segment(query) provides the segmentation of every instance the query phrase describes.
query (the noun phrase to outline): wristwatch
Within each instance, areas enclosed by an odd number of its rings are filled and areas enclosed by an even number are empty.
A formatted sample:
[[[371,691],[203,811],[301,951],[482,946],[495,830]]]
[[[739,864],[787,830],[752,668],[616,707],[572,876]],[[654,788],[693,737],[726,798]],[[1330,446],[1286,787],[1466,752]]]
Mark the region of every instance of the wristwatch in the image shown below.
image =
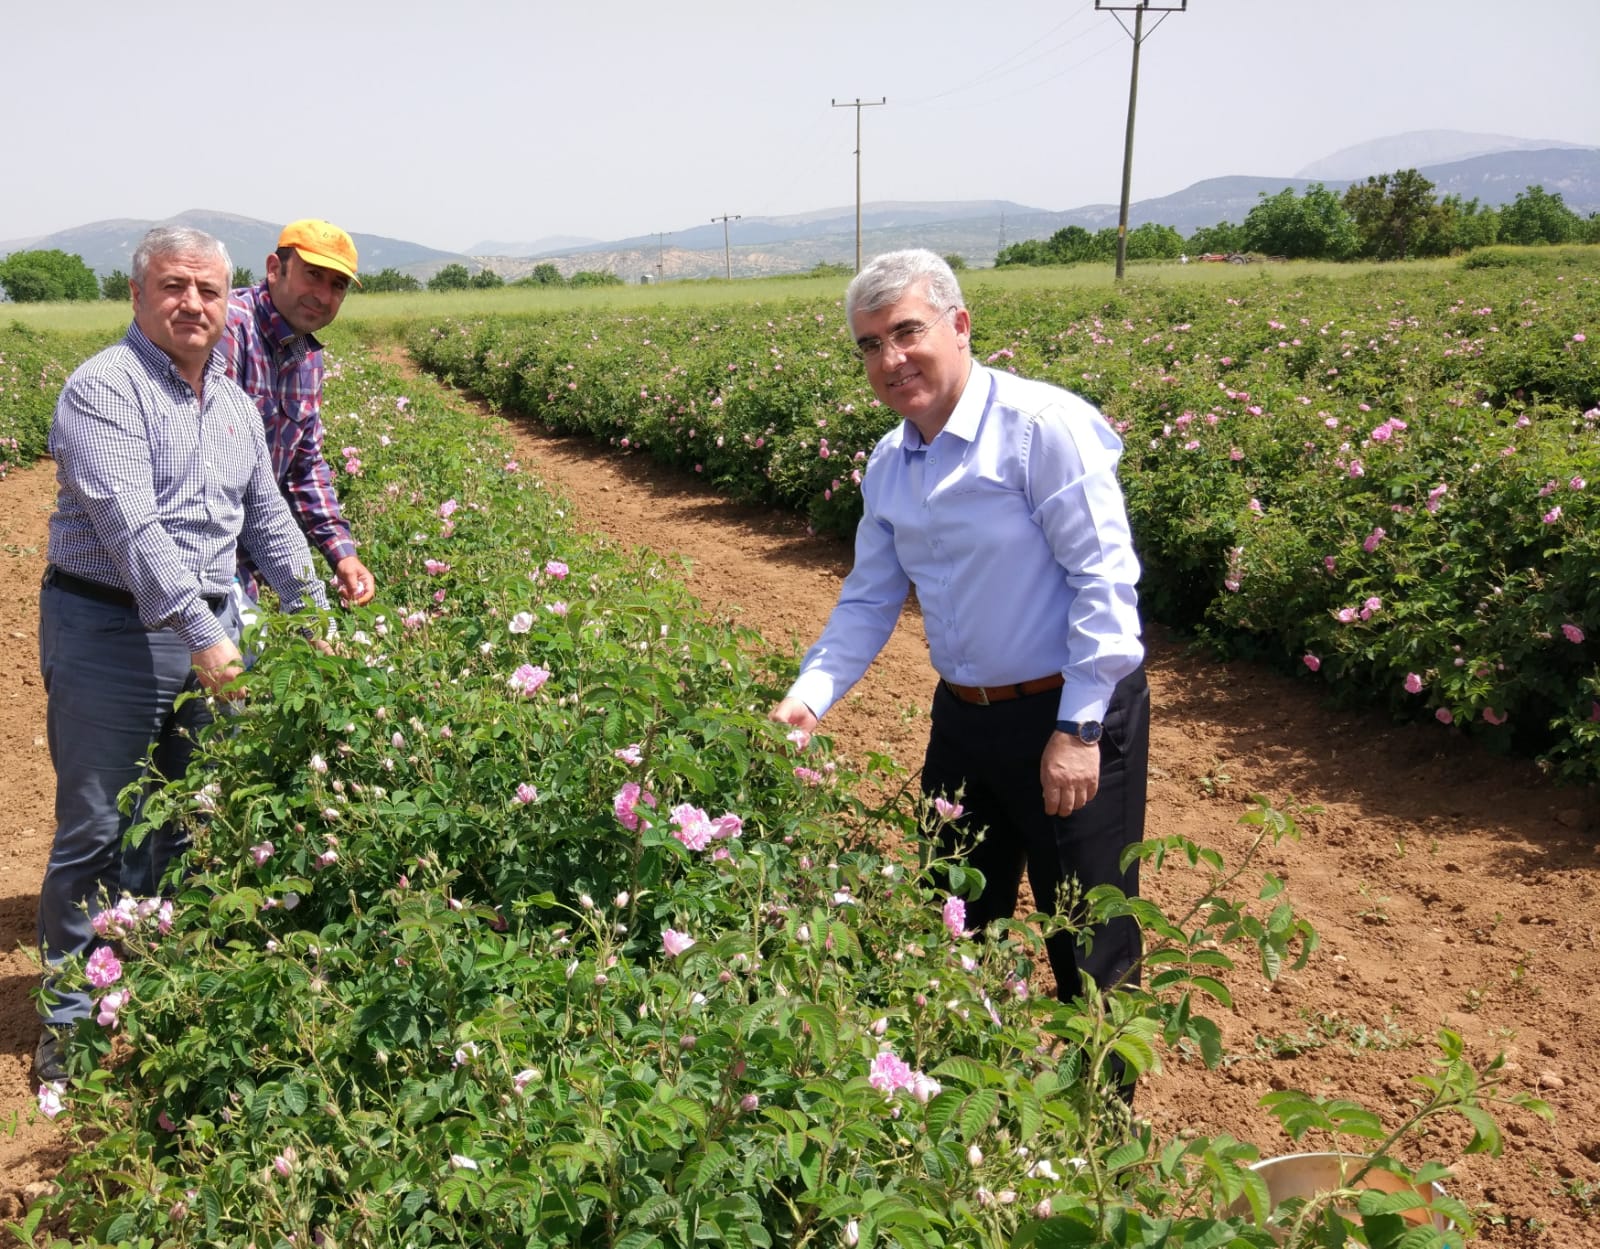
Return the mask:
[[[1103,736],[1103,725],[1097,721],[1084,721],[1058,720],[1055,726],[1057,731],[1073,736],[1086,745],[1097,745]]]

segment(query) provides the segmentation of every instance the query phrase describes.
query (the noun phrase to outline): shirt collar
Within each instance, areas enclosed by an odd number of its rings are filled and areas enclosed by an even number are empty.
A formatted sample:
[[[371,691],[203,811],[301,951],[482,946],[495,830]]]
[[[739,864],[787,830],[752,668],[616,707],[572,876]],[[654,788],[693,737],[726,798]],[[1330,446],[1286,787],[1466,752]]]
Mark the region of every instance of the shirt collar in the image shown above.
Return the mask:
[[[263,281],[254,288],[256,318],[263,334],[267,339],[282,349],[293,349],[297,344],[297,340],[303,341],[306,353],[322,350],[322,343],[312,334],[299,335],[282,316],[273,303],[267,283]]]
[[[969,443],[975,439],[982,417],[988,406],[993,382],[986,368],[973,362],[958,402],[937,437],[949,434]],[[929,444],[924,442],[920,430],[908,419],[902,421],[902,447],[908,453],[922,450]]]
[[[172,358],[145,335],[136,322],[131,322],[124,341],[145,366],[152,370],[177,376],[176,365]],[[204,373],[206,381],[226,374],[226,360],[219,342],[210,353]]]

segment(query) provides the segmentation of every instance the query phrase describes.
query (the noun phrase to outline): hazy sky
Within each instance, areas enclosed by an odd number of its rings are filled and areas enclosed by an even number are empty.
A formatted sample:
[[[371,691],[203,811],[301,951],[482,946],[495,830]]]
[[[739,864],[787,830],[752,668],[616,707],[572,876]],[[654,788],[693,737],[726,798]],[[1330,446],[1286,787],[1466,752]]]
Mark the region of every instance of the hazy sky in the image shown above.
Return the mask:
[[[853,203],[855,111],[830,107],[830,99],[889,99],[862,113],[865,200],[1004,199],[1051,211],[1118,199],[1132,41],[1092,0],[696,0],[647,4],[624,0],[326,0],[307,6],[70,0],[15,2],[0,17],[0,241],[110,218],[159,218],[197,207],[277,221],[315,214],[363,231],[456,250],[483,239],[532,240],[563,233],[607,239],[699,225],[720,214],[779,215]],[[1404,131],[1444,128],[1600,145],[1600,108],[1594,104],[1600,4],[1486,0],[1193,0],[1147,37],[1142,54],[1132,196],[1166,195],[1206,176],[1288,174],[1343,147]]]

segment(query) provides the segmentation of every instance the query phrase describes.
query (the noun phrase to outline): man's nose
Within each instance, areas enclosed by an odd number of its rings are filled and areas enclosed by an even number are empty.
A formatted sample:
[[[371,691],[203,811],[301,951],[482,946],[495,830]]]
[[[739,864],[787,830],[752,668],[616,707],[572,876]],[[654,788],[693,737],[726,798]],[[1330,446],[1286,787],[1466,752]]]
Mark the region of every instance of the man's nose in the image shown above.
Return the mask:
[[[186,310],[198,310],[203,309],[204,303],[196,284],[191,283],[183,288],[181,306]]]

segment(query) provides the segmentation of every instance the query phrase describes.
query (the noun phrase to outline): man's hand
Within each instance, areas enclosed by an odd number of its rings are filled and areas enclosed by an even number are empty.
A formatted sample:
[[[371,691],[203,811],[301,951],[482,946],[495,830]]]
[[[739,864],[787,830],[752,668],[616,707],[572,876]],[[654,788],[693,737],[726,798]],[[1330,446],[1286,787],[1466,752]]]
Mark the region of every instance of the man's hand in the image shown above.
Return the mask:
[[[198,652],[191,652],[191,662],[205,691],[231,701],[244,698],[245,689],[229,685],[244,672],[242,655],[232,639],[224,639]]]
[[[797,698],[787,697],[774,707],[768,714],[769,720],[799,728],[809,734],[815,730],[819,722],[818,718],[807,705]]]
[[[1100,768],[1100,749],[1098,745],[1086,745],[1073,735],[1057,731],[1053,733],[1046,746],[1041,762],[1041,779],[1045,812],[1050,815],[1067,816],[1086,805],[1097,794]]]
[[[345,606],[360,606],[370,601],[375,595],[375,579],[357,555],[351,555],[340,559],[335,567],[335,574],[339,596]]]

